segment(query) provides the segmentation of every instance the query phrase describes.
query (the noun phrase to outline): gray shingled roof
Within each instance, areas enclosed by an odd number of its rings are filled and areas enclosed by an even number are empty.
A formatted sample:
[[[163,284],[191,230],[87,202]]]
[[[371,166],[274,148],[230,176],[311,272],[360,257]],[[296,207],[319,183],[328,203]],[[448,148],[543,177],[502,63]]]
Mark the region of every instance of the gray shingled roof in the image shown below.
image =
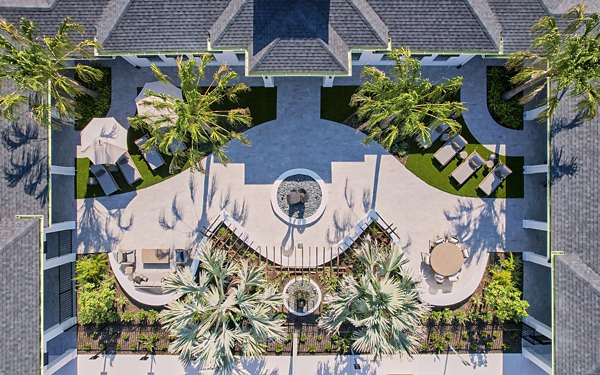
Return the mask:
[[[369,0],[371,5],[388,26],[394,47],[402,47],[407,46],[414,50],[421,51],[462,51],[467,50],[497,52],[498,50],[477,17],[464,0],[438,0],[434,1],[412,0]]]
[[[39,240],[40,222],[35,219],[17,219],[15,215],[43,215],[47,220],[47,145],[46,130],[25,120],[11,123],[4,120],[0,122],[0,158],[2,166],[0,180],[0,207],[2,207],[0,223],[0,293],[2,300],[0,307],[0,356],[0,374],[39,374],[40,352],[40,326],[39,279],[40,245]],[[29,118],[20,113],[18,117],[22,119]]]
[[[555,300],[556,358],[557,374],[600,374],[600,339],[597,334],[600,324],[600,253],[597,245],[600,241],[600,202],[600,171],[598,157],[600,153],[600,118],[590,121],[581,121],[575,107],[577,100],[564,96],[552,120],[551,143],[552,150],[551,173],[551,237],[552,251],[564,251],[567,255],[555,257]]]
[[[555,315],[555,352],[556,374],[584,374],[595,375],[600,373],[600,338],[598,334],[600,326],[600,275],[583,262],[576,254],[555,257],[554,269],[556,290],[554,303]],[[596,250],[598,246],[590,246]]]

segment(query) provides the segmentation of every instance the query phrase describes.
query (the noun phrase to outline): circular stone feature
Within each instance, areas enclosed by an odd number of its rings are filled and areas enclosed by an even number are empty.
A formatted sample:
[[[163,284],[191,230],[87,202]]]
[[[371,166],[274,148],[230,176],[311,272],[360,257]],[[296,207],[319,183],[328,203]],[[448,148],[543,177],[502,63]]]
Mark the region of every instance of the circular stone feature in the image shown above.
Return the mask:
[[[294,174],[284,179],[279,185],[277,189],[278,205],[281,210],[287,213],[289,217],[296,219],[301,219],[311,216],[317,212],[322,200],[322,191],[318,182],[313,178],[307,175],[301,174]]]
[[[313,280],[304,278],[300,279],[292,279],[285,286],[283,291],[284,305],[289,312],[297,316],[305,316],[314,312],[320,304],[322,296],[321,292],[317,284]]]
[[[326,186],[323,180],[319,175],[312,171],[307,169],[298,168],[289,170],[278,177],[274,183],[271,190],[271,205],[276,215],[284,222],[289,225],[300,226],[310,225],[315,222],[322,216],[327,204],[327,195]]]

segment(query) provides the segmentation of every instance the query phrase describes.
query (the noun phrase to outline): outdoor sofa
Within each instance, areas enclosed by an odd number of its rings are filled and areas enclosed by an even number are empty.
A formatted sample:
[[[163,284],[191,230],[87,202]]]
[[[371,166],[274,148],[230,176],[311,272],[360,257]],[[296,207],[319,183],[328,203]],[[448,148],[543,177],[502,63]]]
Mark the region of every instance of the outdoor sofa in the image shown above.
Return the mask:
[[[438,126],[433,129],[430,129],[430,136],[427,140],[424,136],[420,135],[417,139],[417,141],[422,148],[425,149],[429,148],[449,127],[447,124],[438,124]]]
[[[500,185],[512,172],[506,165],[502,164],[498,164],[484,179],[479,185],[478,188],[487,196],[491,195]]]
[[[125,152],[117,161],[116,163],[128,184],[132,185],[136,182],[142,179],[142,177],[139,171],[130,156],[128,152]]]
[[[104,165],[98,164],[90,166],[89,170],[96,178],[102,189],[106,195],[110,195],[115,192],[119,190],[119,188],[116,182]]]
[[[146,150],[142,148],[145,143],[149,140],[147,136],[143,136],[135,141],[135,144],[139,147],[142,154],[144,158],[149,165],[152,170],[154,170],[164,165],[165,163],[162,157],[158,151],[155,147],[151,147]]]
[[[440,149],[438,149],[434,155],[434,159],[443,167],[447,165],[468,143],[462,136],[458,135],[456,137],[452,138],[445,143]]]
[[[475,150],[466,160],[456,168],[450,176],[460,185],[464,184],[476,171],[482,167],[485,161]]]

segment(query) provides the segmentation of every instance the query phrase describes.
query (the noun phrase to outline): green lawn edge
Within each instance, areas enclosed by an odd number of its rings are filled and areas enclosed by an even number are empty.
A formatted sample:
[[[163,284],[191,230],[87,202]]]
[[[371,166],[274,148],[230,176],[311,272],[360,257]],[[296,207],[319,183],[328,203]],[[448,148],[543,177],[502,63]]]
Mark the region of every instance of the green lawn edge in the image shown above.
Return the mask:
[[[144,132],[130,127],[127,137],[127,147],[133,161],[142,176],[142,180],[130,186],[119,172],[111,173],[115,179],[120,189],[115,195],[140,190],[157,184],[177,174],[169,174],[169,166],[171,159],[170,155],[161,154],[166,163],[155,171],[151,171],[134,141],[143,136]],[[249,108],[253,119],[252,127],[276,119],[276,108],[277,88],[252,87],[249,91],[240,94],[236,103],[220,103],[218,109]],[[106,196],[99,185],[92,186],[88,185],[90,160],[86,158],[76,158],[76,175],[75,198],[79,199]],[[182,171],[186,170],[190,166],[185,166]]]
[[[460,187],[449,176],[462,161],[455,158],[443,168],[439,167],[433,160],[433,155],[443,143],[440,139],[426,150],[422,150],[415,142],[411,142],[404,166],[416,176],[429,185],[443,191],[457,196],[468,197],[486,197],[477,187],[489,171],[482,167]],[[339,123],[343,123],[354,113],[354,109],[349,105],[351,96],[356,90],[358,86],[335,86],[331,88],[321,88],[321,118]],[[519,156],[500,156],[500,161],[508,166],[513,172],[490,197],[497,198],[522,198],[524,194],[524,178],[523,174],[524,158]],[[475,150],[486,160],[493,152],[479,143],[469,130],[463,118],[461,116],[458,120],[463,126],[461,134],[469,144],[464,148],[469,154]]]

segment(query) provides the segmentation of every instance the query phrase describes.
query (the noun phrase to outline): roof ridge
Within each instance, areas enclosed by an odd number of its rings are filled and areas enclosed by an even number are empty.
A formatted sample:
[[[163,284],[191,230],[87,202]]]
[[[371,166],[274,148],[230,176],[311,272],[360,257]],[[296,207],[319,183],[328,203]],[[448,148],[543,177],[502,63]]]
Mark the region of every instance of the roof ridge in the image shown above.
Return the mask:
[[[261,50],[254,54],[254,52],[252,48],[252,42],[250,45],[249,49],[252,49],[252,53],[249,54],[252,61],[249,64],[249,71],[252,71],[258,64],[264,60],[264,59],[274,47],[281,39],[282,38],[275,38],[274,40]]]
[[[329,40],[327,44],[322,40],[320,38],[316,38],[318,41],[323,46],[327,53],[331,56],[341,69],[347,72],[348,68],[338,57],[336,53],[341,52],[347,54],[348,48],[345,42],[333,27],[329,23]],[[334,49],[331,47],[339,47]],[[341,42],[344,45],[340,45]]]
[[[562,255],[557,257],[560,263],[564,264],[571,271],[570,273],[593,288],[596,292],[596,293],[600,294],[600,274],[586,263],[578,254],[571,254]]]
[[[115,29],[129,8],[133,0],[111,0],[108,5],[104,9],[96,27],[96,33],[95,35],[99,43],[102,45],[109,39]]]
[[[245,8],[248,4],[248,0],[231,0],[226,7],[213,24],[209,29],[209,35],[211,39],[211,44],[216,45],[220,40],[224,36],[231,25],[237,18]]]
[[[489,4],[488,0],[464,0],[465,4],[473,14],[490,40],[497,48],[501,54],[503,47],[502,42],[502,26]]]
[[[389,36],[389,28],[377,13],[370,5],[367,0],[346,0],[350,5],[363,20],[366,25],[372,30],[377,38],[385,45],[387,45]]]

